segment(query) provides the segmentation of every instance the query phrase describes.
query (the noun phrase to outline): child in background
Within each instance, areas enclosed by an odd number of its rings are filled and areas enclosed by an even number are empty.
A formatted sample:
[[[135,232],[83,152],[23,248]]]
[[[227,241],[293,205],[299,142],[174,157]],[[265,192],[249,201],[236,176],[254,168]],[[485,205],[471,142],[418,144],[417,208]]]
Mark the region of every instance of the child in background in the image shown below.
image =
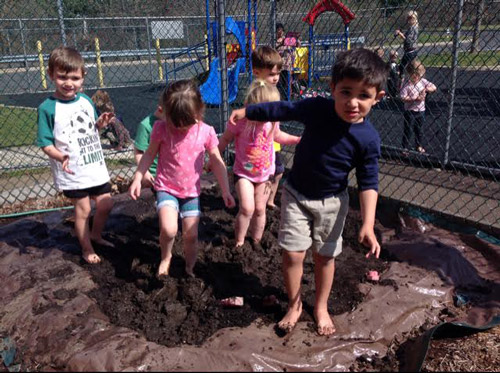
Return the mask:
[[[111,147],[115,150],[121,151],[123,149],[127,148],[132,142],[129,131],[127,130],[122,121],[115,113],[115,109],[108,92],[103,90],[97,90],[92,97],[92,101],[93,101],[99,114],[105,112],[113,113],[114,115],[110,120],[108,126],[102,131],[101,135],[105,138],[109,139]]]
[[[148,147],[141,159],[129,190],[130,197],[135,200],[140,197],[142,180],[154,159],[158,154],[158,166],[154,186],[156,193],[156,204],[160,222],[160,236],[161,260],[158,271],[159,276],[168,276],[172,255],[172,248],[178,229],[178,215],[182,220],[182,232],[186,274],[194,277],[194,267],[196,262],[198,247],[198,226],[201,214],[199,197],[201,190],[201,176],[203,169],[205,151],[209,155],[212,169],[222,190],[222,196],[227,207],[233,207],[236,203],[230,193],[226,168],[218,149],[218,141],[214,128],[203,122],[204,105],[199,91],[195,83],[189,80],[180,80],[169,85],[161,97],[164,119],[155,122]]]
[[[415,149],[420,153],[426,152],[422,145],[422,130],[425,120],[425,100],[427,93],[434,93],[438,88],[432,83],[424,78],[425,68],[418,59],[415,59],[407,65],[406,72],[408,76],[401,89],[400,96],[404,104],[404,130],[402,142],[402,147],[408,150],[412,129],[415,134]],[[404,154],[407,155],[406,150]]]
[[[242,246],[250,225],[250,234],[254,243],[259,243],[264,231],[266,219],[266,204],[269,198],[269,180],[274,175],[275,165],[273,143],[275,141],[282,144],[297,144],[301,138],[280,131],[278,122],[259,122],[242,119],[234,125],[229,125],[219,141],[219,151],[222,152],[230,142],[235,141],[235,160],[233,170],[235,177],[235,185],[239,200],[239,211],[236,218],[235,229],[236,247]],[[267,102],[280,101],[280,94],[276,87],[262,80],[254,80],[250,86],[245,99],[245,105]]]
[[[400,79],[398,65],[398,52],[395,50],[391,50],[389,53],[389,65],[390,69],[387,83],[388,89],[388,94],[390,98],[397,98],[400,84]]]
[[[294,328],[302,313],[301,286],[304,259],[308,248],[312,247],[315,267],[316,294],[314,312],[318,335],[332,335],[336,330],[328,310],[328,299],[334,279],[335,259],[342,251],[342,232],[349,205],[349,199],[347,191],[349,173],[355,167],[361,208],[362,222],[358,240],[370,248],[367,256],[374,255],[379,258],[380,247],[374,232],[375,214],[378,195],[378,160],[380,156],[380,138],[376,130],[367,118],[371,109],[384,95],[382,88],[386,82],[389,67],[377,54],[367,49],[359,48],[340,53],[333,68],[330,83],[333,99],[318,97],[292,102],[275,102],[253,105],[233,111],[230,117],[231,123],[244,118],[261,121],[295,120],[304,123],[304,131],[300,142],[297,146],[291,171],[283,187],[279,243],[283,250],[283,270],[286,289],[289,298],[288,311],[277,326],[288,333]]]
[[[282,57],[280,55],[276,50],[268,46],[261,46],[253,51],[251,56],[252,60],[252,69],[253,75],[257,78],[265,81],[275,86],[279,83],[280,75],[283,63]],[[281,155],[281,145],[275,141],[273,145],[275,153],[275,172],[274,177],[271,178],[271,184],[269,198],[266,205],[272,209],[276,207],[275,202],[275,197],[285,169]]]
[[[134,155],[137,165],[139,165],[144,153],[149,146],[151,134],[155,121],[163,119],[163,110],[161,102],[158,102],[155,112],[149,115],[142,120],[137,128],[134,145]],[[156,175],[158,157],[155,157],[150,167],[146,172],[142,180],[142,187],[148,187],[153,188],[154,184],[154,179]]]
[[[44,101],[38,108],[38,125],[37,144],[49,158],[56,188],[73,201],[75,215],[75,232],[81,246],[84,260],[92,264],[100,262],[100,257],[95,253],[92,242],[105,246],[114,246],[102,238],[102,232],[113,205],[109,174],[105,163],[100,141],[98,129],[108,124],[113,117],[112,112],[103,112],[99,117],[90,98],[81,92],[85,74],[84,60],[77,50],[67,47],[59,47],[52,51],[49,58],[48,74],[55,86],[55,93]],[[89,219],[91,212],[91,199],[96,201],[96,211],[91,232],[89,228]]]

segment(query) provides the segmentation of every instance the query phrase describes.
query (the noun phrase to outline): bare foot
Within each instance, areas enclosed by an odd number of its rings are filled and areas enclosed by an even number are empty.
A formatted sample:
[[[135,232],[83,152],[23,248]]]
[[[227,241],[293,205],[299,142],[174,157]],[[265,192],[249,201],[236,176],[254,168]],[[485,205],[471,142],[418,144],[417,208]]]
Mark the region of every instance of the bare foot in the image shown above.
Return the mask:
[[[195,276],[193,268],[188,268],[186,265],[185,270],[185,271],[188,277],[195,278]]]
[[[114,248],[115,246],[114,244],[102,238],[97,239],[91,238],[91,241],[94,243],[102,246]]]
[[[282,330],[287,333],[291,332],[295,327],[297,323],[300,318],[302,311],[302,302],[299,302],[298,304],[291,307],[289,306],[288,310],[286,314],[283,318],[278,324],[278,328]]]
[[[327,310],[323,311],[316,311],[314,312],[317,325],[317,330],[318,334],[324,336],[328,336],[334,334],[336,330],[333,321],[330,316]]]
[[[275,209],[277,206],[274,204],[268,203],[267,206],[267,208],[271,209]]]
[[[89,249],[91,250],[86,250],[82,252],[82,255],[85,261],[90,264],[96,264],[101,262],[101,260],[99,256],[97,255],[93,249]]]
[[[235,248],[241,248],[244,244],[244,242],[239,243],[238,241],[235,245]]]
[[[158,271],[158,277],[164,276],[168,276],[169,272],[169,266],[170,268],[171,260],[169,259],[167,260],[162,260],[160,263]]]

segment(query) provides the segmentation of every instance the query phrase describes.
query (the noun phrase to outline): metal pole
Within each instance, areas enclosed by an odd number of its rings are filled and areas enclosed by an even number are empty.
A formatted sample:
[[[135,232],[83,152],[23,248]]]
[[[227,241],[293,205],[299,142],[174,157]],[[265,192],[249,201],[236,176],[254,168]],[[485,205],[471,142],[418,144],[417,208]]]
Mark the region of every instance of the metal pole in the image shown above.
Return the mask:
[[[226,40],[225,36],[226,32],[225,19],[225,0],[217,0],[218,10],[219,28],[218,32],[219,60],[220,64],[221,96],[220,117],[223,129],[225,131],[228,118],[228,93],[227,70],[226,47]]]
[[[445,151],[443,163],[446,165],[449,163],[449,153],[451,133],[453,121],[454,103],[455,99],[456,87],[457,74],[458,66],[458,57],[460,41],[460,33],[462,22],[463,10],[464,4],[464,0],[457,0],[458,8],[455,21],[455,28],[453,37],[452,56],[452,72],[451,77],[450,98],[448,115],[447,122],[448,122],[446,136]]]
[[[271,39],[271,45],[274,47],[276,44],[276,0],[271,0],[270,3],[270,19]]]
[[[147,44],[149,60],[149,67],[151,80],[152,84],[155,80],[153,75],[152,58],[152,53],[151,46],[152,40],[150,35],[149,26],[149,20],[147,16],[145,19],[146,24]]]
[[[64,21],[63,9],[62,0],[57,0],[58,16],[61,35],[63,45],[65,46],[67,45],[65,28]]]
[[[26,42],[24,32],[24,25],[21,19],[18,20],[21,39],[24,57],[24,62],[26,71],[28,72],[29,67],[27,57],[27,53]]]
[[[206,35],[207,50],[208,52],[207,54],[208,58],[207,71],[209,70],[209,66],[212,59],[211,52],[211,47],[210,26],[210,7],[209,0],[206,0],[206,30],[207,28]]]
[[[248,0],[247,5],[247,31],[248,29],[247,36],[247,55],[249,78],[249,82],[252,81],[253,77],[251,57],[252,51],[252,11],[251,0]]]

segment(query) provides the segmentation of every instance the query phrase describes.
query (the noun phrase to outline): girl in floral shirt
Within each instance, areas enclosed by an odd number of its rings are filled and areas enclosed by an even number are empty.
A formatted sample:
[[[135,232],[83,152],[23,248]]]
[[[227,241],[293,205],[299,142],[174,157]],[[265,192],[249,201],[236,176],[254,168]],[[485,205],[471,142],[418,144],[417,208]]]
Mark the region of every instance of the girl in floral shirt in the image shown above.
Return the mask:
[[[283,144],[290,145],[296,144],[300,141],[300,137],[290,135],[280,131],[279,122],[260,122],[244,119],[237,122],[236,125],[228,124],[227,128],[219,142],[219,151],[222,152],[230,142],[235,141],[235,160],[233,168],[235,179],[235,186],[239,201],[239,211],[236,218],[235,229],[236,247],[242,246],[247,232],[250,226],[250,234],[254,243],[258,243],[262,239],[266,218],[266,205],[270,192],[270,180],[275,172],[275,155],[273,147],[273,141]],[[249,88],[245,101],[245,105],[265,102],[280,101],[280,94],[276,87],[262,80],[254,80]]]

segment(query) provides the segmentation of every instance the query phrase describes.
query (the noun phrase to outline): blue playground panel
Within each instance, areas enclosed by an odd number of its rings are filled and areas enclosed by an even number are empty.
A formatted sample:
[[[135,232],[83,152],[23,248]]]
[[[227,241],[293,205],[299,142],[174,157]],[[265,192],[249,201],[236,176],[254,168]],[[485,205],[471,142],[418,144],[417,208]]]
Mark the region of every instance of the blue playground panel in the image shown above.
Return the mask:
[[[203,100],[206,104],[217,105],[221,104],[222,99],[221,94],[220,63],[219,58],[216,58],[211,61],[209,75],[205,83],[200,86],[200,90]],[[245,58],[238,58],[234,64],[228,69],[228,100],[230,104],[236,99],[238,92],[238,86],[239,74],[245,70]]]
[[[239,75],[245,71],[246,63],[246,51],[245,22],[237,21],[230,17],[226,17],[226,33],[234,35],[238,41],[242,53],[242,57],[237,59],[233,65],[228,68],[228,102],[231,103],[235,100],[238,94],[239,79]],[[210,62],[209,76],[206,81],[200,86],[200,90],[203,100],[207,104],[216,105],[220,105],[222,101],[221,92],[220,60],[218,56]],[[213,40],[217,40],[218,23],[213,22],[212,25]],[[214,45],[214,50],[217,51],[216,45]]]
[[[346,50],[348,45],[348,40],[344,34],[324,34],[322,35],[314,35],[313,64],[313,77],[317,79],[322,76],[330,76],[332,67],[335,61],[335,52],[341,50]]]

